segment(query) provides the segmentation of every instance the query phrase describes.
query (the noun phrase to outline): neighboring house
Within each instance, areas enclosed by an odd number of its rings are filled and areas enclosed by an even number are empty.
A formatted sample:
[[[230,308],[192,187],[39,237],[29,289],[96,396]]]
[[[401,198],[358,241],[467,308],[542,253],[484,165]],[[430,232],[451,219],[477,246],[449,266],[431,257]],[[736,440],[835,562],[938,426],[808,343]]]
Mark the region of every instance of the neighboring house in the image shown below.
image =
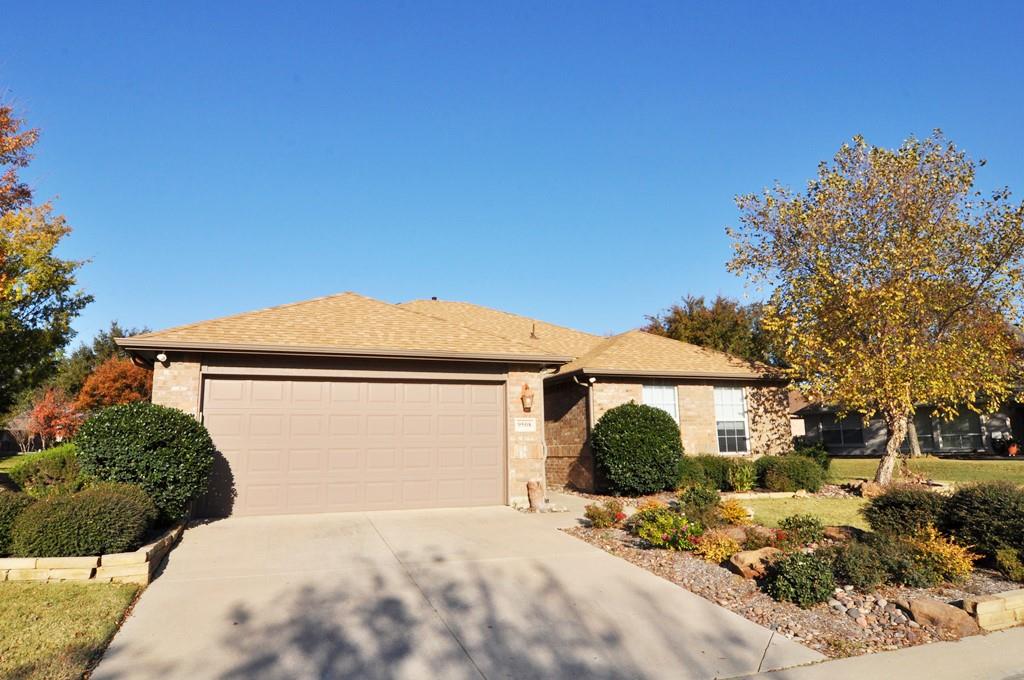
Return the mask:
[[[729,356],[637,331],[605,338],[470,304],[425,300],[393,305],[349,292],[116,340],[135,357],[154,366],[153,401],[191,413],[205,422],[221,455],[203,511],[209,515],[298,513],[524,503],[527,481],[593,487],[593,466],[586,443],[589,428],[606,409],[631,400],[666,408],[679,422],[688,452],[763,453],[783,450],[790,441],[785,389],[768,371]]]
[[[917,431],[917,438],[923,453],[944,454],[992,454],[1001,440],[1020,439],[1024,429],[1024,413],[1017,403],[1006,403],[996,411],[978,413],[966,407],[961,408],[953,420],[944,420],[933,415],[931,407],[921,406],[916,409],[914,420]],[[848,414],[840,419],[833,409],[791,398],[793,422],[802,421],[806,439],[822,442],[830,453],[837,455],[880,455],[884,452],[889,431],[881,419],[873,418],[866,423],[860,414]],[[909,450],[909,443],[904,441],[903,450]]]

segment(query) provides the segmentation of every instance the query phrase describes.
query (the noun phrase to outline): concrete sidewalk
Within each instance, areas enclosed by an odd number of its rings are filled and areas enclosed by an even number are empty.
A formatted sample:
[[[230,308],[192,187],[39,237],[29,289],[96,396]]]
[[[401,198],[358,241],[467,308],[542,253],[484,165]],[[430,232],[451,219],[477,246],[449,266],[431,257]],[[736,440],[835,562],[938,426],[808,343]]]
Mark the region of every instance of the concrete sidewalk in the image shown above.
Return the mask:
[[[151,585],[115,639],[93,676],[94,680],[134,678],[288,678],[708,678],[734,676],[820,660],[822,656],[656,576],[556,530],[575,521],[574,513],[527,515],[503,507],[488,508],[229,519],[191,528],[171,557],[165,573]]]

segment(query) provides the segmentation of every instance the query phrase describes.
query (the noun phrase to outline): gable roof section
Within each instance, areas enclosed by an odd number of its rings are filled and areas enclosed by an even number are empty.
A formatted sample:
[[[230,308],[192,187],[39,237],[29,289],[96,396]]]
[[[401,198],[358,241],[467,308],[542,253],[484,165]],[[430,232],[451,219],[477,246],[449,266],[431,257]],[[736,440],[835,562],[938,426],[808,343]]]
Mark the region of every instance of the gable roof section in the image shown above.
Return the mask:
[[[776,377],[770,367],[750,362],[725,353],[637,330],[633,330],[606,339],[586,354],[561,367],[558,376],[578,372],[586,374],[682,378],[712,378],[746,380],[771,379]]]
[[[349,292],[205,321],[117,340],[119,345],[130,350],[160,351],[173,349],[210,351],[441,358],[508,361],[537,361],[545,363],[563,363],[572,357],[492,333]]]
[[[415,300],[399,304],[400,307],[433,316],[480,330],[491,332],[556,354],[577,357],[587,353],[603,341],[603,337],[511,313],[464,302],[437,300]]]

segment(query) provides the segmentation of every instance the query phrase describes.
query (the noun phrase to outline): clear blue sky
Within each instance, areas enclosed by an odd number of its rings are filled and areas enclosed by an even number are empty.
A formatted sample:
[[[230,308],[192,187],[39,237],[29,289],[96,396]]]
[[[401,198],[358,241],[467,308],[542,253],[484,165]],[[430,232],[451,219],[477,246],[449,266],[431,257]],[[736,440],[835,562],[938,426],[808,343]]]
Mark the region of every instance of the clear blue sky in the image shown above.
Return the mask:
[[[81,284],[97,298],[75,325],[84,339],[116,317],[124,324],[157,328],[351,289],[392,302],[433,295],[485,304],[596,332],[623,331],[688,293],[743,295],[743,284],[723,269],[730,251],[723,227],[737,222],[733,196],[773,183],[802,184],[842,142],[858,132],[885,146],[938,127],[988,165],[981,177],[984,186],[1007,185],[1024,194],[1024,3],[680,3],[516,3],[244,3],[240,2],[6,3],[0,11],[0,90],[44,134],[29,176],[41,199],[55,196],[75,229],[61,253],[92,260],[81,272]]]

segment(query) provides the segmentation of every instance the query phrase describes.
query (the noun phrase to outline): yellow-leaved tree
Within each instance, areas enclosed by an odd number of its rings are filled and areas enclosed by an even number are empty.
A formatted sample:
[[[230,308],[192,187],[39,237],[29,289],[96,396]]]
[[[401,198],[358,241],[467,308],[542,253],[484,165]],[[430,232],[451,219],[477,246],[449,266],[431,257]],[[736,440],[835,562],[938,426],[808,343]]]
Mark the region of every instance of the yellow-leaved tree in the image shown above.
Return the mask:
[[[1024,257],[1024,204],[1013,204],[1006,188],[984,195],[974,189],[975,172],[981,166],[937,131],[925,139],[910,138],[895,150],[872,146],[859,136],[841,147],[831,163],[820,163],[817,175],[800,194],[779,186],[737,198],[741,227],[727,230],[735,245],[729,268],[755,285],[771,288],[762,323],[781,349],[791,378],[806,395],[844,411],[882,417],[888,429],[887,446],[874,479],[884,484],[890,483],[915,405],[931,405],[940,416],[951,417],[962,407],[981,408],[1007,399],[1015,379],[1017,342],[1012,325],[1020,320]]]

